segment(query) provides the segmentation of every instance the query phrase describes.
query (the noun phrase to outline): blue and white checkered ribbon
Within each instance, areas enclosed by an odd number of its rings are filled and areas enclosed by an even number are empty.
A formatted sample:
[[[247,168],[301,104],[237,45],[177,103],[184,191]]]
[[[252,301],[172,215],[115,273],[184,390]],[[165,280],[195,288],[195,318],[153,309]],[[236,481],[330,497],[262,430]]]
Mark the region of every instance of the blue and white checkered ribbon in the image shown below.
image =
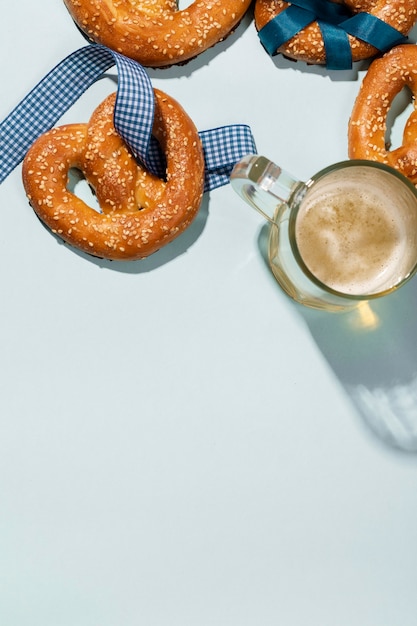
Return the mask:
[[[54,126],[60,118],[71,106],[103,73],[116,63],[118,73],[118,86],[114,116],[115,127],[135,156],[153,173],[161,176],[165,170],[164,158],[152,133],[154,114],[154,95],[149,77],[141,65],[103,46],[94,44],[81,48],[70,55],[49,72],[0,125],[0,184],[21,161],[30,147],[40,135]],[[255,143],[249,126],[240,124],[200,132],[205,158],[205,192],[229,183],[229,176],[234,164],[245,154],[256,152]]]

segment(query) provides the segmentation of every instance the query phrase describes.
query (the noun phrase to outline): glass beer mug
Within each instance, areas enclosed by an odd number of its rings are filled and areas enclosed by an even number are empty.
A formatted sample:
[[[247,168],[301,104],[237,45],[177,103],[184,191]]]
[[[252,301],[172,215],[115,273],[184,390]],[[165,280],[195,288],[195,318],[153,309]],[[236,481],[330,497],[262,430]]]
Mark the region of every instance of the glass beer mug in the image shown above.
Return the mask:
[[[390,167],[376,162],[357,160],[344,161],[326,168],[314,175],[306,182],[299,181],[262,155],[248,155],[236,164],[231,175],[231,186],[247,203],[261,213],[270,224],[268,257],[271,269],[279,284],[288,295],[301,304],[315,308],[334,311],[352,308],[362,301],[380,297],[397,289],[417,271],[417,191],[410,181]]]

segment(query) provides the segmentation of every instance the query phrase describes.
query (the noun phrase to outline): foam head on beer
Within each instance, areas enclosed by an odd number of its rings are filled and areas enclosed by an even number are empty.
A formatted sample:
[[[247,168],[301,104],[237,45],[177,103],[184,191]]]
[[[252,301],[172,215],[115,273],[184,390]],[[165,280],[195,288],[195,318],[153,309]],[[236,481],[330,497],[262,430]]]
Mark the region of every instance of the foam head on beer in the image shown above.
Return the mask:
[[[370,170],[359,166],[349,169],[349,176],[345,177],[342,170],[331,172],[316,182],[306,194],[297,213],[295,227],[295,241],[301,261],[316,279],[332,290],[353,296],[380,293],[391,289],[407,277],[417,263],[417,219],[416,200],[397,178],[382,170]]]

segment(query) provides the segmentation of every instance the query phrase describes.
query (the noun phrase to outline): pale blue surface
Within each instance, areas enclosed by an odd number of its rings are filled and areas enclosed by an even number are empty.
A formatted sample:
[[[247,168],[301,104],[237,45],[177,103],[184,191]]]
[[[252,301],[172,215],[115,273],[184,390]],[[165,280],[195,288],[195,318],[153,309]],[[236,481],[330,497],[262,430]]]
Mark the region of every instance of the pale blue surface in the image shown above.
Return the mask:
[[[358,327],[357,318],[322,315],[295,307],[277,288],[263,260],[264,234],[262,219],[241,202],[228,186],[206,195],[199,217],[182,238],[146,261],[122,265],[90,259],[59,243],[39,222],[27,204],[17,169],[0,187],[1,286],[0,501],[0,623],[9,626],[416,626],[417,608],[417,456],[398,452],[380,438],[381,424],[369,410],[389,395],[409,402],[407,417],[416,414],[416,282],[374,309],[376,329]],[[329,75],[323,70],[268,57],[260,45],[252,23],[246,20],[228,41],[184,67],[149,72],[154,84],[179,100],[201,130],[229,123],[250,123],[260,151],[304,179],[328,164],[347,157],[347,122],[364,70]],[[22,2],[7,7],[8,20],[3,28],[0,112],[1,119],[53,65],[84,43],[60,1]],[[100,99],[115,87],[113,73],[94,87],[64,116],[64,122],[85,121]]]

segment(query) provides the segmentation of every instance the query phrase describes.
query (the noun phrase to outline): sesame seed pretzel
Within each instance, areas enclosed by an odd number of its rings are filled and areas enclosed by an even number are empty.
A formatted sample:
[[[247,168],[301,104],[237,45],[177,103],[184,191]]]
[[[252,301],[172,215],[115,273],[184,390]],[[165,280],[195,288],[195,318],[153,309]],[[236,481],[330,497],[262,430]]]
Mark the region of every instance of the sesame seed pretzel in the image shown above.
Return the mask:
[[[396,149],[390,151],[386,144],[387,124],[387,116],[395,97],[406,86],[410,89],[413,95],[413,102],[416,107],[415,98],[417,94],[417,46],[413,44],[404,44],[394,48],[381,57],[372,62],[364,78],[354,104],[348,127],[348,143],[349,157],[353,159],[363,159],[377,161],[388,164],[401,172],[417,185],[417,108],[413,110],[404,127],[403,138],[403,145]]]
[[[417,21],[417,0],[334,0],[339,4],[343,4],[354,13],[366,12],[378,18],[404,35],[408,33]],[[304,61],[309,64],[325,65],[326,61],[326,53],[323,38],[317,20],[308,25],[283,45],[276,51],[291,59]],[[287,8],[290,3],[280,0],[256,0],[254,15],[256,28],[259,32],[268,22]],[[348,35],[353,62],[376,56],[378,51],[375,47],[356,37]]]
[[[55,233],[71,245],[91,255],[112,260],[134,260],[146,257],[171,241],[186,229],[198,212],[204,189],[204,159],[200,138],[192,121],[176,101],[155,88],[155,113],[153,133],[166,157],[166,180],[161,180],[137,163],[126,145],[114,128],[113,115],[116,93],[109,96],[94,112],[88,124],[71,124],[52,129],[39,137],[27,153],[23,163],[23,183],[31,205],[40,219]],[[96,194],[101,211],[97,211],[67,189],[70,168],[80,169]]]
[[[161,67],[185,63],[222,40],[235,29],[251,4],[251,0],[198,0],[191,3],[185,10],[178,10],[177,0],[63,0],[75,22],[90,40],[104,45],[148,67]]]

